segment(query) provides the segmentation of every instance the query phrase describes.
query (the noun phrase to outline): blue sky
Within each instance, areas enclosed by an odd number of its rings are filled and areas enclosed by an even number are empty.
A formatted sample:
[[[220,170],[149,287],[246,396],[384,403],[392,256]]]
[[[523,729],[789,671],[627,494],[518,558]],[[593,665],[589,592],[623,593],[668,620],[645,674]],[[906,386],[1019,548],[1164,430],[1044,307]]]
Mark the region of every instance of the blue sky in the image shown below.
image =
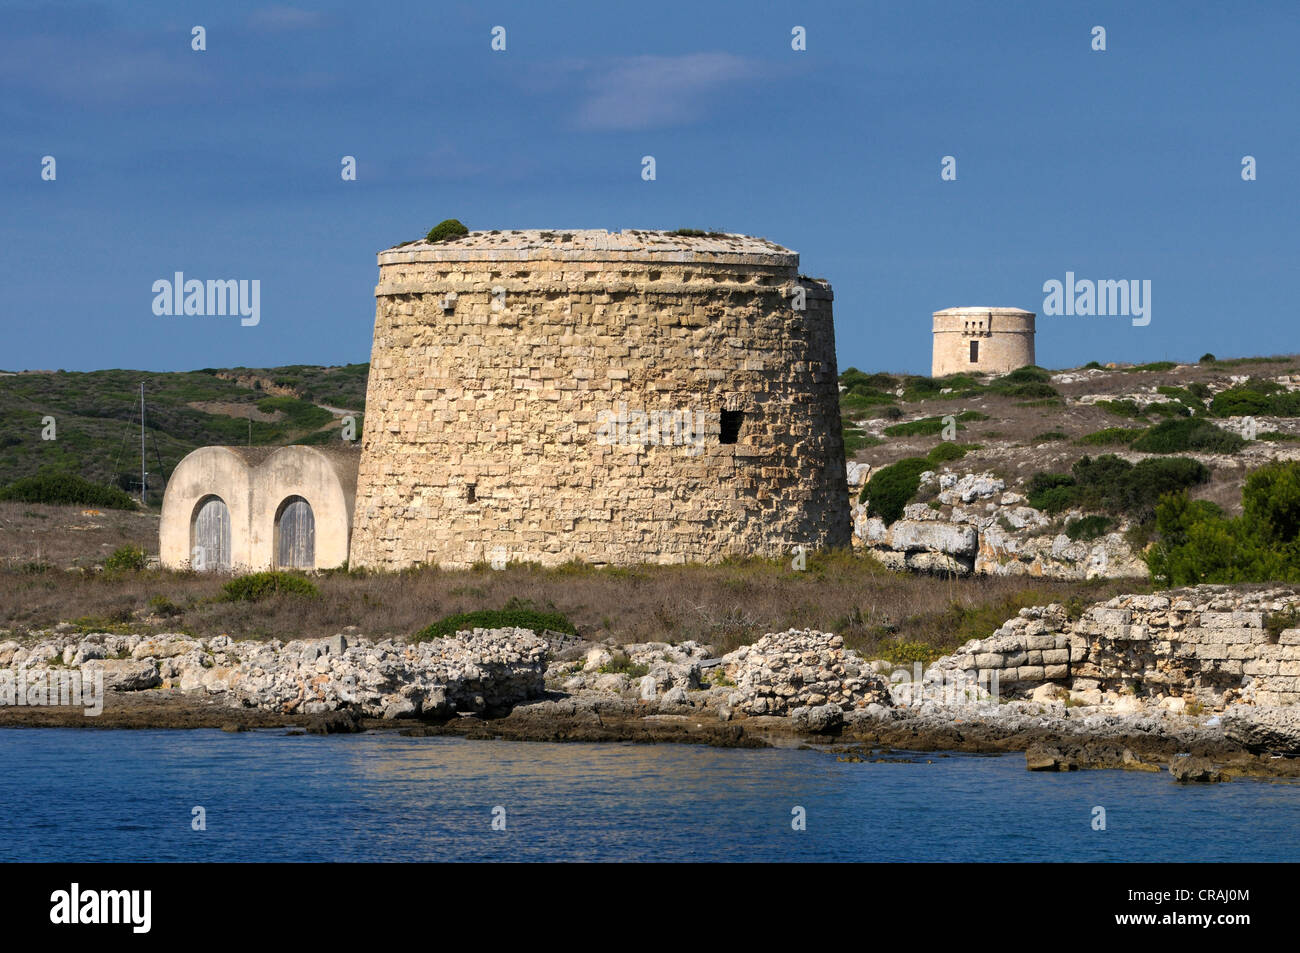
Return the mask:
[[[1300,161],[1300,3],[744,3],[395,3],[137,2],[6,4],[0,10],[0,368],[183,368],[356,362],[369,359],[377,251],[456,216],[473,228],[711,228],[764,236],[801,252],[803,271],[832,281],[840,366],[928,373],[931,311],[957,305],[1007,305],[1039,312],[1039,364],[1297,352],[1297,165]],[[237,318],[154,316],[152,283],[179,270],[189,277],[260,279],[261,324],[243,328]],[[1070,271],[1083,278],[1151,280],[1151,324],[1138,328],[1125,317],[1042,317],[1043,283]],[[357,157],[358,180],[341,181],[341,156]],[[940,181],[942,156],[957,158],[957,181]],[[207,51],[191,51],[191,27],[206,27]],[[642,181],[640,158],[655,155],[658,179]],[[489,49],[494,25],[506,27],[507,51]],[[1242,156],[1256,157],[1258,180],[1241,180]],[[807,28],[807,51],[790,49],[793,26]],[[57,180],[41,181],[41,158],[55,156]],[[1093,26],[1105,26],[1107,51],[1091,51]]]

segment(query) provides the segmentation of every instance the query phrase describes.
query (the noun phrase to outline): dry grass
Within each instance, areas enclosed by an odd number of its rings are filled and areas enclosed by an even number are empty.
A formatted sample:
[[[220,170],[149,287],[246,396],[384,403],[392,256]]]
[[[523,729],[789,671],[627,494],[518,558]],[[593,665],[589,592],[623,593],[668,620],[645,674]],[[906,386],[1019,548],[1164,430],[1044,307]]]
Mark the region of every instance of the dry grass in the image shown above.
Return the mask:
[[[584,637],[622,642],[699,640],[724,651],[768,633],[794,627],[836,631],[863,652],[909,659],[918,652],[930,658],[968,638],[986,635],[1021,606],[1052,601],[1089,602],[1143,587],[1137,580],[1084,583],[992,577],[945,580],[887,571],[872,559],[842,552],[809,557],[807,570],[797,573],[785,562],[752,559],[711,566],[649,566],[626,569],[595,569],[575,564],[546,571],[534,565],[511,565],[498,572],[486,567],[456,572],[422,569],[398,573],[324,573],[314,578],[322,593],[319,599],[279,596],[253,604],[220,601],[223,577],[162,571],[116,574],[0,569],[0,625],[20,633],[76,621],[87,630],[180,631],[207,638],[224,633],[239,638],[326,637],[351,624],[370,637],[408,636],[447,614],[504,607],[511,600],[567,615]],[[173,616],[158,614],[162,599]]]
[[[47,562],[58,568],[74,566],[89,567],[99,564],[121,546],[131,544],[141,547],[147,553],[157,553],[159,518],[157,512],[136,512],[75,506],[61,506],[0,501],[0,566],[14,568],[30,563]]]

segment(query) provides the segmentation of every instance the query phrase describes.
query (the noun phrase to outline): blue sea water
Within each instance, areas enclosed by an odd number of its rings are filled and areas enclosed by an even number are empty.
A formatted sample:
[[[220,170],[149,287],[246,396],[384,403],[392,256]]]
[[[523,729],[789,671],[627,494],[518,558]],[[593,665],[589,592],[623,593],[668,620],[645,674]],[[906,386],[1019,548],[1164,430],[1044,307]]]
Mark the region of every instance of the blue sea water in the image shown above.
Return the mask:
[[[0,861],[89,861],[672,861],[1287,861],[1300,859],[1300,784],[1251,780],[1183,787],[1160,775],[1110,771],[1046,774],[1026,772],[1023,756],[919,755],[915,763],[842,763],[824,752],[782,749],[717,749],[689,745],[555,744],[402,737],[390,732],[335,736],[286,736],[281,730],[231,734],[210,730],[108,731],[68,729],[0,729]],[[204,808],[206,830],[192,830],[195,806]],[[1106,830],[1093,830],[1095,807],[1105,808]],[[807,829],[793,830],[794,809],[803,807]],[[494,808],[504,808],[505,830],[493,830]]]

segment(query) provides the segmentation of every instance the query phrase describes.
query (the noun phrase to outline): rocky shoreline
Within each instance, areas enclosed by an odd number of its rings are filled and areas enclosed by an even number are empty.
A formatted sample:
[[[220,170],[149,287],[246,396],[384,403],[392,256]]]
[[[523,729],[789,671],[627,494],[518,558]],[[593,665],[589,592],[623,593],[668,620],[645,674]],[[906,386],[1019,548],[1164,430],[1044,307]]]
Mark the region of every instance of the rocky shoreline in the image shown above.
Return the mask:
[[[57,631],[0,643],[0,727],[201,728],[327,733],[388,729],[411,735],[538,741],[690,743],[735,747],[812,746],[844,761],[895,760],[901,752],[1025,752],[1027,769],[1049,771],[1097,768],[1166,772],[1181,781],[1216,781],[1238,776],[1300,777],[1300,713],[1285,683],[1296,630],[1265,622],[1271,612],[1290,612],[1294,594],[1273,590],[1245,594],[1204,587],[1160,596],[1119,597],[1070,621],[1060,605],[1029,608],[991,635],[912,675],[883,661],[863,659],[834,634],[803,629],[770,634],[721,657],[701,643],[597,644],[557,633],[514,629],[476,630],[418,643],[369,639],[348,631],[323,640],[258,641]],[[88,686],[102,684],[100,714],[57,697],[51,685],[74,674]],[[1218,646],[1256,643],[1255,651],[1225,653]],[[1256,675],[1242,675],[1256,657],[1266,660]]]

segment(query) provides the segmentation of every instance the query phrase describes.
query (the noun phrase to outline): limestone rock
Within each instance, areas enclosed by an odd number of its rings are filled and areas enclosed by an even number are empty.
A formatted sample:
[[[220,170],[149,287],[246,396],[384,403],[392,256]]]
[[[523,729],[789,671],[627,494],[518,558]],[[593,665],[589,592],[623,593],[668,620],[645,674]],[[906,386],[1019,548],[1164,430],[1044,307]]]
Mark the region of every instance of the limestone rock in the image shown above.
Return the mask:
[[[1252,751],[1291,756],[1300,755],[1300,706],[1278,707],[1233,706],[1222,715],[1222,724],[1226,736]]]
[[[1229,776],[1220,771],[1212,762],[1204,758],[1193,756],[1175,757],[1169,764],[1169,771],[1175,781],[1182,783],[1205,783],[1226,781],[1230,780]]]

